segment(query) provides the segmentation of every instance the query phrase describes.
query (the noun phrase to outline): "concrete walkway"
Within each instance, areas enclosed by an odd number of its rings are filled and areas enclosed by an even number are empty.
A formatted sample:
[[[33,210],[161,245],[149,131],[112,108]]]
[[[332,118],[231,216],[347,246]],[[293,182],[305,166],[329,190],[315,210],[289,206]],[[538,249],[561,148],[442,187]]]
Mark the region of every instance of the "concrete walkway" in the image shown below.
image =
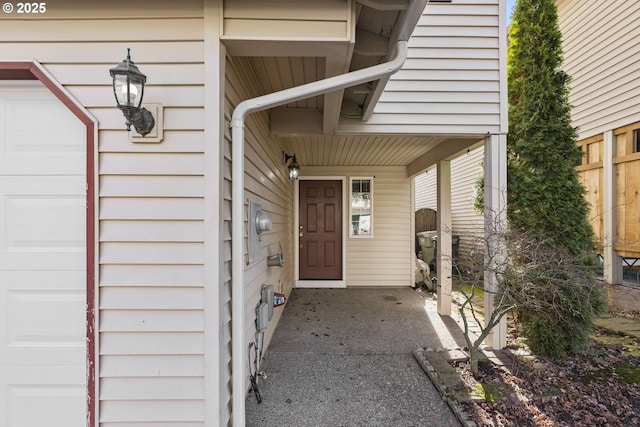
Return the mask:
[[[453,348],[463,345],[459,328],[452,319],[439,317],[435,311],[435,301],[410,288],[366,289],[295,289],[288,302],[261,367],[269,377],[258,382],[263,403],[258,404],[253,393],[248,396],[246,407],[246,426],[327,426],[460,426],[458,421],[413,356],[413,351],[420,347]]]

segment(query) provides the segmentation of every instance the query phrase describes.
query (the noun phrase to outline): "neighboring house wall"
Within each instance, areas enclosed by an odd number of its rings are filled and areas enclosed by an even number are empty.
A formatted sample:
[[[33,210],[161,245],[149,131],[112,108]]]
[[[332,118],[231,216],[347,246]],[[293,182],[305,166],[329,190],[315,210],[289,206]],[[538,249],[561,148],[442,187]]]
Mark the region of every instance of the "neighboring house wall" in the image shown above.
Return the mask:
[[[570,100],[572,107],[572,120],[579,133],[579,143],[585,155],[578,170],[588,192],[587,199],[591,205],[591,221],[603,247],[614,245],[618,255],[626,257],[640,258],[640,198],[636,197],[640,189],[640,148],[636,139],[640,128],[640,80],[638,76],[638,62],[640,58],[640,3],[634,0],[622,0],[614,2],[587,2],[575,0],[557,0],[559,23],[563,35],[564,69],[572,78]]]
[[[473,203],[476,193],[475,182],[483,173],[482,163],[484,152],[483,147],[478,147],[456,158],[451,161],[451,202],[452,234],[460,236],[459,249],[460,264],[468,264],[473,251],[481,242],[483,230],[483,215],[476,212],[473,207]],[[415,194],[414,211],[425,208],[437,209],[437,185],[436,180],[437,172],[435,167],[415,177],[414,182]]]
[[[437,180],[436,167],[432,167],[421,174],[414,177],[414,211],[425,208],[436,210],[437,204]]]
[[[301,167],[301,176],[319,177],[326,176],[334,177],[347,176],[345,186],[347,205],[350,197],[348,177],[373,177],[373,237],[369,238],[362,237],[352,238],[347,233],[346,254],[346,286],[409,286],[413,284],[413,260],[412,256],[413,240],[408,226],[412,220],[410,188],[410,181],[403,167]],[[343,223],[349,224],[347,206]]]
[[[614,2],[588,2],[577,0],[557,0],[559,23],[563,35],[564,70],[572,77],[570,100],[572,107],[572,122],[578,129],[580,140],[592,136],[636,122],[640,113],[640,80],[637,73],[637,63],[640,56],[640,22],[637,17],[640,12],[640,3],[634,0],[618,0]]]
[[[365,123],[353,121],[343,121],[338,130],[347,132],[356,131],[364,127],[374,132],[442,134],[475,134],[500,133],[506,125],[506,98],[502,106],[505,110],[501,111],[501,88],[506,96],[506,77],[500,73],[501,62],[500,41],[502,28],[499,19],[499,1],[472,0],[464,2],[436,3],[428,4],[409,42],[409,53],[407,61],[400,71],[391,77],[369,121]]]

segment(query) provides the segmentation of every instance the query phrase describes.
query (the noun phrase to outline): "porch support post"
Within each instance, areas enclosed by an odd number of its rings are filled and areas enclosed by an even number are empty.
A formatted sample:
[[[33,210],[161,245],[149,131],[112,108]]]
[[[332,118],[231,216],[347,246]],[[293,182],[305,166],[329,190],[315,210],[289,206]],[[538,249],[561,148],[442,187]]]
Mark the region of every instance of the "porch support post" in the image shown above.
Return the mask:
[[[451,296],[452,288],[452,246],[451,223],[451,169],[449,160],[443,160],[438,162],[437,167],[437,253],[436,257],[437,269],[437,310],[439,315],[443,315],[450,316],[452,300]]]
[[[615,139],[614,132],[611,130],[604,133],[603,138],[603,212],[603,237],[604,275],[605,283],[610,284],[618,284],[622,283],[623,277],[623,266],[621,257],[618,256],[615,249],[617,229],[617,223],[616,188],[617,184],[615,166],[614,160],[616,153]]]
[[[506,255],[506,247],[503,236],[506,229],[507,166],[506,135],[489,135],[485,141],[484,152],[485,161],[484,178],[484,211],[486,251],[485,256],[485,263],[489,264],[484,279],[484,313],[485,323],[495,308],[494,297],[499,285],[495,267],[500,264]],[[507,331],[506,324],[506,318],[503,317],[486,338],[485,343],[495,349],[505,348]]]

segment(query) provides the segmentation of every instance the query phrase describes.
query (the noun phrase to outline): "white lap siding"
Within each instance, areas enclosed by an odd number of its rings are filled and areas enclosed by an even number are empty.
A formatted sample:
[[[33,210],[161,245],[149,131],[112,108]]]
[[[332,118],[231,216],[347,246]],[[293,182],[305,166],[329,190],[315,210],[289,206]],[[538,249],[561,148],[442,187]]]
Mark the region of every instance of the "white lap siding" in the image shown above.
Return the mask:
[[[350,132],[362,131],[383,133],[468,134],[500,133],[506,126],[506,67],[501,71],[501,58],[507,56],[502,50],[506,47],[506,30],[499,0],[469,0],[464,2],[438,3],[429,3],[408,42],[409,51],[407,59],[401,70],[391,77],[369,121],[365,123],[355,120],[342,120],[339,131]]]
[[[261,284],[273,284],[276,291],[289,295],[293,286],[293,245],[292,240],[293,218],[293,184],[288,178],[287,169],[282,160],[282,146],[273,139],[269,132],[269,116],[267,111],[248,115],[245,126],[245,237],[248,227],[253,225],[248,219],[248,200],[261,204],[263,211],[271,215],[272,229],[262,234],[260,243],[261,251],[258,258],[245,266],[245,325],[246,349],[255,338],[255,309],[260,299]],[[231,312],[231,136],[227,128],[225,135],[224,162],[221,172],[223,176],[223,214],[224,220],[223,233],[224,279],[221,293],[222,315],[222,334],[229,344],[222,359],[230,361]],[[227,59],[225,93],[225,122],[229,123],[234,108],[243,100],[263,94],[263,90],[246,58],[234,57]],[[268,344],[284,308],[275,308],[273,317],[265,334],[264,344]],[[266,261],[267,257],[278,253],[281,245],[285,261],[284,267],[268,267]],[[222,387],[227,390],[231,387],[230,379],[231,367],[229,363],[224,365],[221,374]],[[230,411],[230,401],[223,402],[222,411]],[[246,237],[244,241],[245,262],[248,260]],[[248,386],[248,372],[244,376]]]
[[[569,0],[557,0],[558,20],[563,35],[564,70],[572,77],[571,84],[570,102],[572,106],[572,123],[578,128],[579,140],[637,122],[640,111],[640,80],[638,76],[638,58],[640,58],[640,3],[635,0],[619,0],[612,2],[600,2]]]

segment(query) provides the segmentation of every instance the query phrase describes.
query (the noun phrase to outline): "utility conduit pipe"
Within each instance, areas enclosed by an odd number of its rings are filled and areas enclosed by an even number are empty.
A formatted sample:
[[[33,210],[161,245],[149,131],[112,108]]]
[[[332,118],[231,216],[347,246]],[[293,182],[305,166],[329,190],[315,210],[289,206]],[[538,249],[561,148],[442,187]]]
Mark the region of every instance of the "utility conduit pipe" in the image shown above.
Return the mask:
[[[388,62],[355,71],[246,100],[237,105],[231,118],[232,138],[232,414],[233,426],[240,427],[245,426],[245,386],[244,365],[246,359],[244,320],[244,255],[243,251],[244,227],[244,122],[248,114],[272,108],[296,101],[357,85],[389,76],[400,69],[407,57],[407,41],[397,41],[396,57]]]

